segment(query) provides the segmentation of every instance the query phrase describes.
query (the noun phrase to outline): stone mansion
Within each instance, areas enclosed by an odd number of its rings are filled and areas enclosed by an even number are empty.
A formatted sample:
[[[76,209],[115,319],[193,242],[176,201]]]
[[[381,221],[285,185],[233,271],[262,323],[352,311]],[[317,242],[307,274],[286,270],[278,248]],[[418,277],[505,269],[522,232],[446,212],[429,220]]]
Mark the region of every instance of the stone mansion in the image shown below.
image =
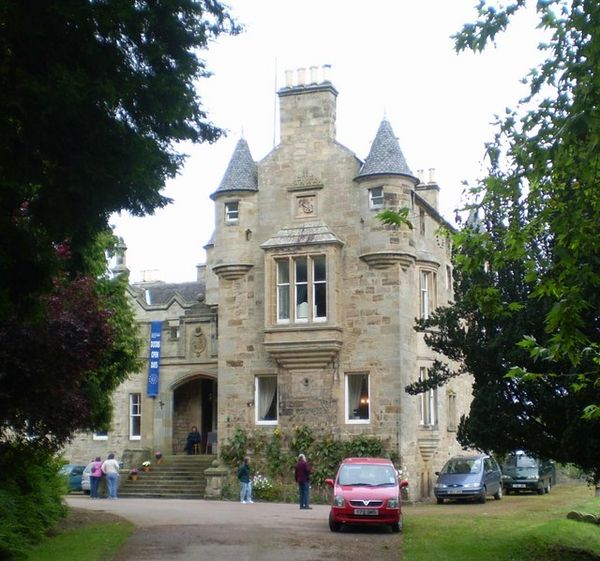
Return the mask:
[[[264,159],[254,162],[247,142],[240,138],[219,186],[210,195],[215,207],[215,232],[206,246],[207,262],[198,268],[198,281],[174,284],[155,282],[131,284],[129,291],[144,341],[145,368],[122,384],[114,396],[115,418],[108,434],[79,434],[66,451],[71,460],[87,462],[93,456],[143,449],[182,454],[187,431],[196,424],[202,435],[201,453],[217,451],[237,427],[268,432],[303,425],[344,438],[358,434],[375,435],[397,451],[414,499],[430,496],[435,473],[447,458],[461,450],[455,438],[459,416],[467,411],[471,397],[470,381],[461,376],[438,390],[415,396],[404,393],[405,385],[426,377],[435,355],[414,327],[415,319],[452,300],[451,248],[443,227],[452,228],[438,212],[439,187],[431,174],[428,180],[410,170],[388,120],[382,120],[365,161],[336,141],[336,87],[327,79],[317,81],[317,69],[312,67],[308,81],[303,70],[287,74],[287,84],[278,91],[280,107],[280,143]],[[408,208],[410,225],[386,226],[376,216],[381,210]],[[114,272],[127,272],[124,253]]]

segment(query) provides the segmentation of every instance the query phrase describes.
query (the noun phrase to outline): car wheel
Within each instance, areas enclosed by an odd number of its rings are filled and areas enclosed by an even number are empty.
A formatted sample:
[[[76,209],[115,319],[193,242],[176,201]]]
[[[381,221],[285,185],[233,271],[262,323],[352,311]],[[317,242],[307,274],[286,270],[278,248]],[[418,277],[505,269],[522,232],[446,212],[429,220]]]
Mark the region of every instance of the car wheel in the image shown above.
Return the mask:
[[[503,490],[501,485],[500,485],[497,492],[493,495],[494,499],[497,500],[501,500],[503,495]]]
[[[444,498],[439,497],[435,500],[437,500],[437,504],[443,504],[444,502]]]
[[[397,533],[401,531],[402,527],[400,523],[394,523],[396,524],[391,524],[391,529],[393,533]]]
[[[537,494],[542,495],[543,495],[545,491],[544,490],[543,484],[542,482],[542,486],[537,488]]]
[[[341,523],[337,522],[333,519],[332,515],[330,513],[329,520],[329,527],[332,532],[339,532],[341,528]]]
[[[487,489],[484,487],[481,494],[478,498],[478,502],[484,504],[482,503],[486,503]]]
[[[82,492],[86,495],[90,495],[90,490],[85,490]]]

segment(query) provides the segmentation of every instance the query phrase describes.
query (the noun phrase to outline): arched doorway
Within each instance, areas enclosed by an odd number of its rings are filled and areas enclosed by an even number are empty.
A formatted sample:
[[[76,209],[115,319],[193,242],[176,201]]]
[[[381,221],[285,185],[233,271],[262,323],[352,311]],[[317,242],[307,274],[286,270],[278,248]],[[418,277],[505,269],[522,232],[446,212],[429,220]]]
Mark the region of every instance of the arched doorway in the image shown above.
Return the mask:
[[[183,454],[187,436],[192,426],[196,426],[202,437],[200,453],[204,454],[207,450],[207,439],[209,433],[216,432],[217,408],[217,385],[216,380],[206,377],[199,376],[186,380],[173,389],[173,454]]]

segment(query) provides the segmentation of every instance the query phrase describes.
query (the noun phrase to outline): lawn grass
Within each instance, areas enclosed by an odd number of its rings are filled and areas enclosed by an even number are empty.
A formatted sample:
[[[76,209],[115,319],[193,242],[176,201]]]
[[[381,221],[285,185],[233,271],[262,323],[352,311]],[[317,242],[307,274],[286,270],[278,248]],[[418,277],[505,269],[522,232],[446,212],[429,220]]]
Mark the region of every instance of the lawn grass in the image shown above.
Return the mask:
[[[584,486],[561,486],[553,489],[550,495],[538,496],[509,496],[500,501],[488,501],[486,505],[472,504],[447,504],[405,508],[403,547],[403,561],[584,561],[600,560],[600,526],[592,524],[567,520],[565,515],[571,510],[593,513],[600,513],[600,498],[592,498],[592,491]]]
[[[134,525],[127,521],[123,520],[115,522],[101,522],[70,529],[48,538],[28,552],[25,561],[65,561],[69,560],[86,561],[106,561],[112,559],[113,555],[133,531]]]

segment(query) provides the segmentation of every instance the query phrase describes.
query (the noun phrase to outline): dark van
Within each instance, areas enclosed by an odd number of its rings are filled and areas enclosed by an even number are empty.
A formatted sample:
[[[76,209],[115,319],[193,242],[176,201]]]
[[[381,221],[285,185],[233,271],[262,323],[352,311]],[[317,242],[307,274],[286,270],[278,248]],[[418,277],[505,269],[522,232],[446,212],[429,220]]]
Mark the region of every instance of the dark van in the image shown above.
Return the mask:
[[[527,455],[523,452],[517,451],[506,456],[502,464],[503,484],[504,490],[507,495],[512,492],[536,492],[539,494],[549,493],[555,481],[555,470],[553,462],[546,460],[542,460]]]

